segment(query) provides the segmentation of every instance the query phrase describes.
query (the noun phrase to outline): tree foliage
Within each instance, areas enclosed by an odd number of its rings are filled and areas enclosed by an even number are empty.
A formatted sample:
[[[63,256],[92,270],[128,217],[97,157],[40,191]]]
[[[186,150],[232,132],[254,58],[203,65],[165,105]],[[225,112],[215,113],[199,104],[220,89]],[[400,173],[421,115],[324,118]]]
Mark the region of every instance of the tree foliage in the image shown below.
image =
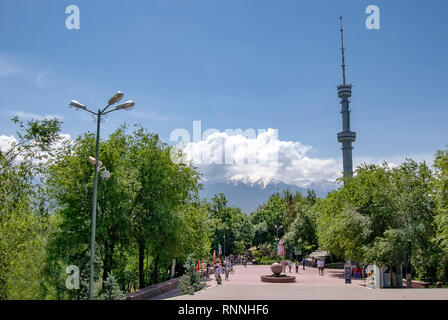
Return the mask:
[[[46,158],[51,157],[54,145],[59,139],[60,122],[56,119],[34,120],[25,123],[14,117],[13,122],[19,126],[17,134],[18,140],[12,142],[9,148],[0,151],[0,299],[36,299],[41,297],[41,284],[40,280],[43,262],[46,256],[45,246],[48,239],[47,234],[52,228],[54,219],[46,215],[44,210],[40,210],[36,203],[40,184],[38,175],[43,169],[39,162]]]

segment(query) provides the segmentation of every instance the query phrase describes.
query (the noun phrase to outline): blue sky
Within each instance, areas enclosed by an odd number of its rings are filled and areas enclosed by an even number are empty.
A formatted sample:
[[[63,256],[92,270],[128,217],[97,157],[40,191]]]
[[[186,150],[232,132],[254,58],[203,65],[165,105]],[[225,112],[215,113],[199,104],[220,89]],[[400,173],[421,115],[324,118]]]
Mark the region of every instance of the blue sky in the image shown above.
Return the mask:
[[[72,98],[90,106],[103,105],[116,90],[124,91],[126,100],[133,99],[137,104],[133,111],[112,113],[103,124],[103,137],[123,122],[140,123],[168,142],[171,130],[182,127],[192,132],[192,120],[201,120],[203,129],[276,128],[280,140],[296,141],[313,147],[309,155],[316,158],[341,158],[341,151],[335,135],[341,130],[340,106],[336,86],[341,83],[339,16],[344,16],[347,80],[354,85],[351,107],[352,130],[358,132],[353,156],[388,160],[398,156],[425,157],[447,146],[448,92],[446,76],[448,68],[448,1],[441,1],[285,0],[225,0],[92,1],[2,0],[0,8],[0,135],[14,135],[15,129],[10,120],[12,114],[58,115],[64,120],[63,132],[75,136],[87,130],[95,130],[95,124],[86,112],[69,110],[68,103]],[[369,30],[365,27],[366,7],[372,3],[381,9],[381,30]],[[81,30],[67,30],[65,8],[72,4],[80,6]]]

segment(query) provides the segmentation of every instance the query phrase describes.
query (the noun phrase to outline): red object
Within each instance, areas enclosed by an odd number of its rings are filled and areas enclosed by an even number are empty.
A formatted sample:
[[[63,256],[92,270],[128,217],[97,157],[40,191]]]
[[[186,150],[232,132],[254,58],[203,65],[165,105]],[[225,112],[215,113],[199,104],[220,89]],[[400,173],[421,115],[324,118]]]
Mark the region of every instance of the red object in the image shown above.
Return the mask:
[[[198,258],[197,263],[197,269],[199,272],[200,268],[200,262]]]
[[[279,255],[284,256],[285,252],[284,251],[284,244],[279,244],[278,247],[278,253]]]

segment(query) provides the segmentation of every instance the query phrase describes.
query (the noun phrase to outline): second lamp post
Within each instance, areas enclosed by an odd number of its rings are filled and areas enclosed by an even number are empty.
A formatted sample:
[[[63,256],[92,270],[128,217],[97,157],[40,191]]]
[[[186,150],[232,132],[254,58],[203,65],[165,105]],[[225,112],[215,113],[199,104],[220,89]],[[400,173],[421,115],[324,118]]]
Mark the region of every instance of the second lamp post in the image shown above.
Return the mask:
[[[100,127],[101,120],[101,116],[105,115],[111,112],[118,110],[128,110],[132,109],[135,105],[133,101],[128,101],[115,107],[114,109],[107,111],[110,106],[120,101],[123,96],[122,92],[118,91],[108,102],[107,106],[103,109],[99,108],[97,112],[94,112],[90,110],[84,105],[74,100],[70,102],[69,106],[76,110],[82,109],[97,116],[96,148],[96,156],[94,176],[94,187],[93,191],[92,212],[91,240],[90,249],[90,263],[89,286],[89,300],[92,300],[93,296],[94,272],[95,241],[96,219],[97,197],[98,173],[99,151]]]

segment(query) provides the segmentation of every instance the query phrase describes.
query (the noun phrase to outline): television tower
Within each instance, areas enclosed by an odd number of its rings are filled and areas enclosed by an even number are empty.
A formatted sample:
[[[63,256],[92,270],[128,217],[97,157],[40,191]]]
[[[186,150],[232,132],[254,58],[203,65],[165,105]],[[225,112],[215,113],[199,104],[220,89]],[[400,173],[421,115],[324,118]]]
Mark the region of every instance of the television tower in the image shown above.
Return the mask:
[[[352,85],[346,84],[345,69],[345,63],[343,38],[342,15],[340,18],[341,27],[340,31],[341,35],[342,71],[343,83],[337,87],[338,91],[338,95],[341,100],[342,126],[342,131],[337,134],[338,141],[342,143],[343,165],[343,172],[344,176],[353,176],[352,144],[356,139],[356,133],[350,130],[350,118],[349,99],[351,96],[351,91]]]

